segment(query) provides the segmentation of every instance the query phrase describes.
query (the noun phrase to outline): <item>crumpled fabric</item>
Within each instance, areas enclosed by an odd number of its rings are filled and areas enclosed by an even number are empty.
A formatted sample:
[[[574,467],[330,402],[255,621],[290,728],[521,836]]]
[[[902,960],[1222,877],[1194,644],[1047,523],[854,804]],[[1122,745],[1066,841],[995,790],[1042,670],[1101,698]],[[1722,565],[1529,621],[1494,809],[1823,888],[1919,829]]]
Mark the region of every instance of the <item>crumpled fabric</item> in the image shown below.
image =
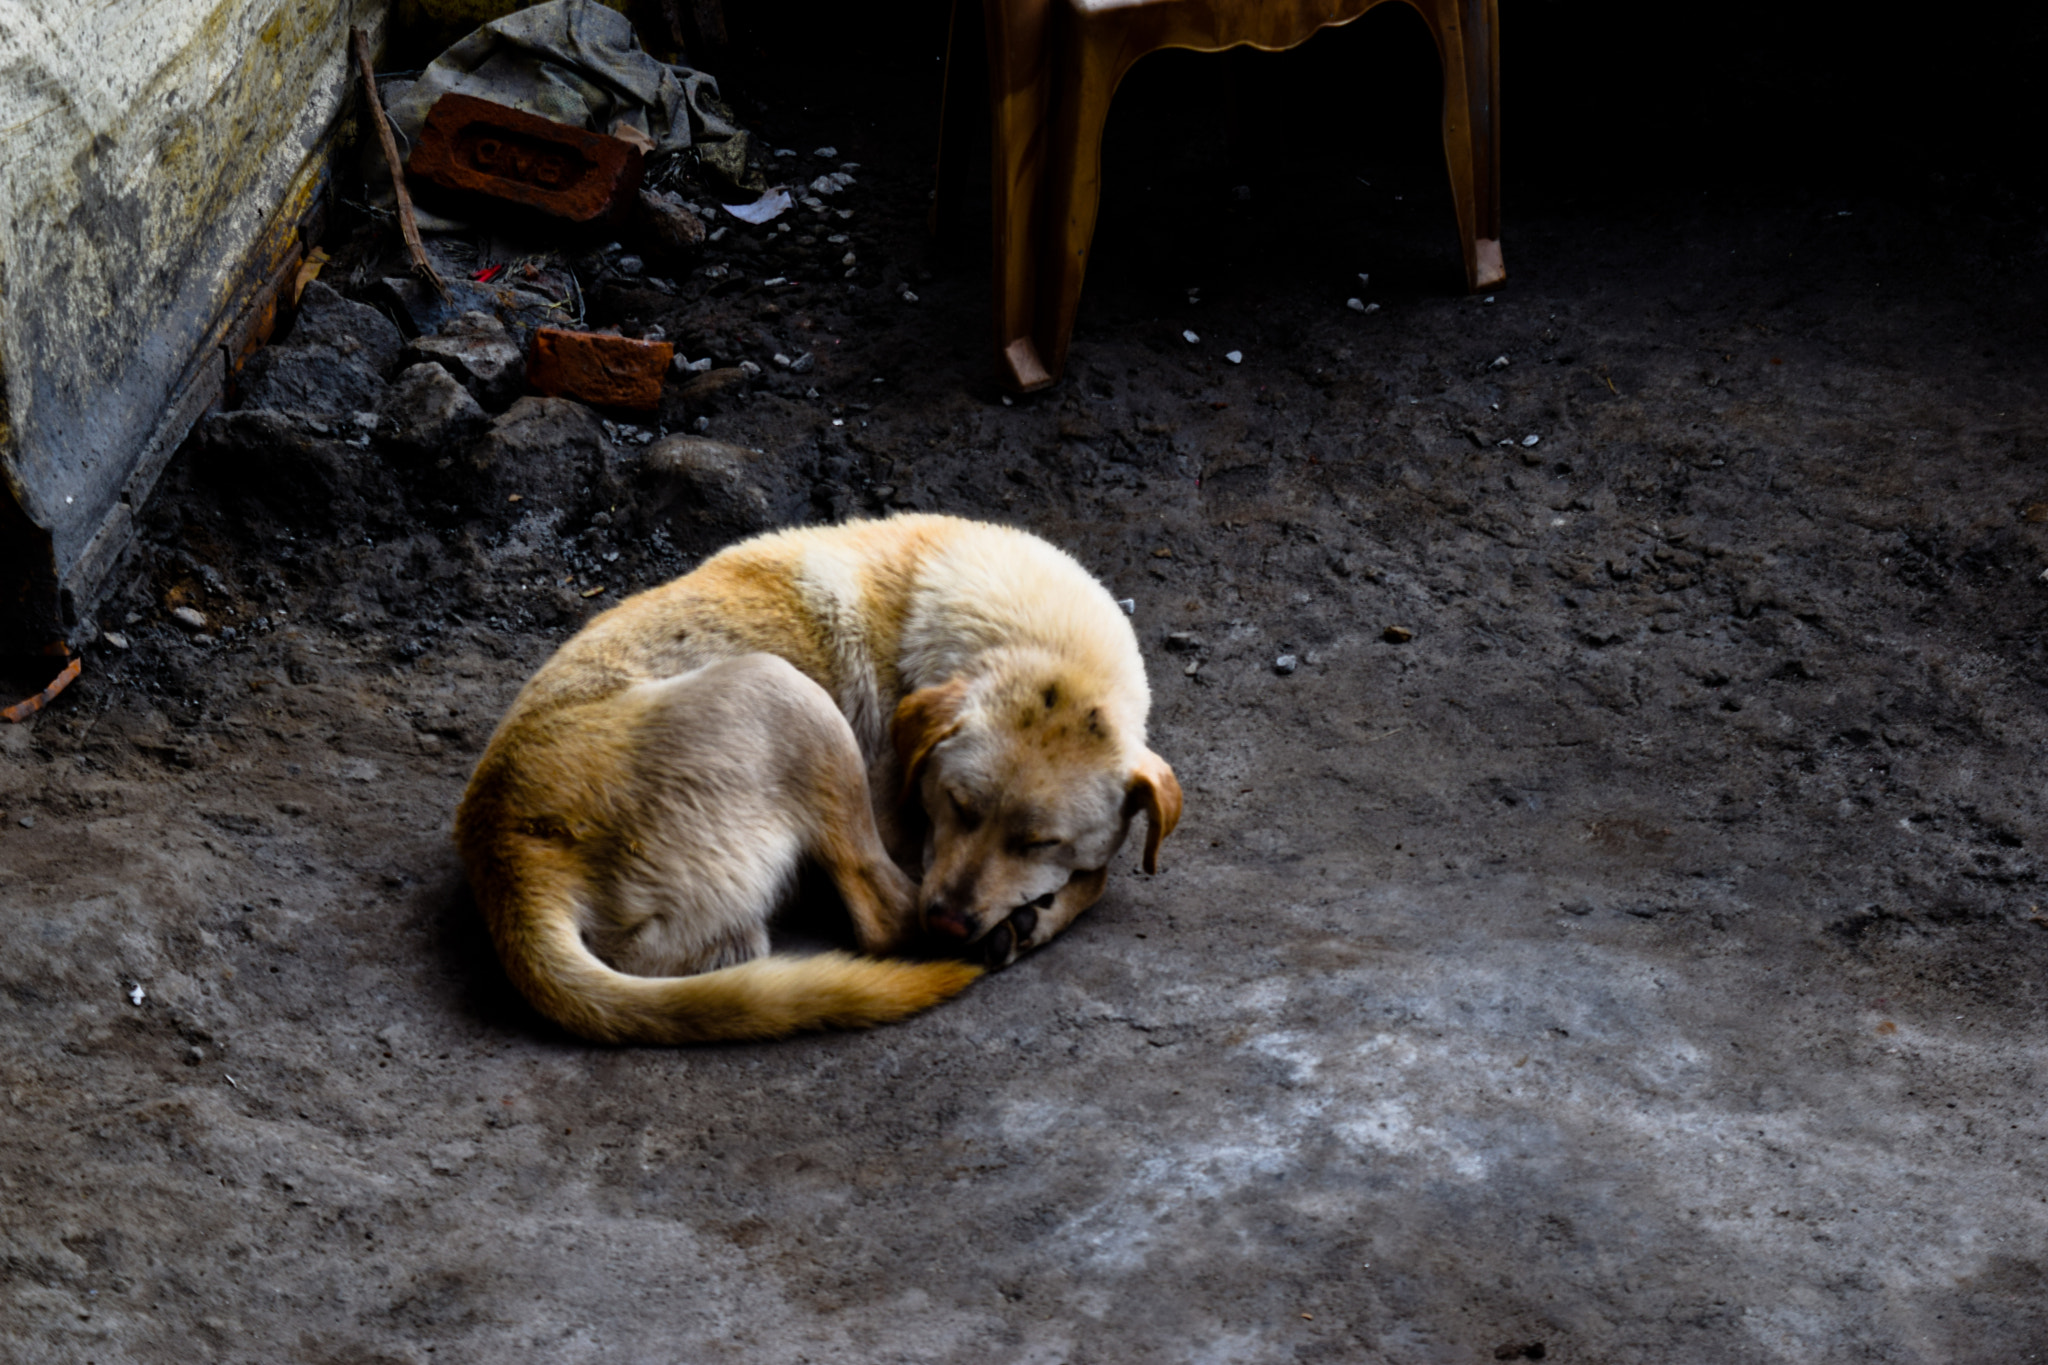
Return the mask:
[[[763,188],[761,174],[747,165],[750,139],[721,100],[716,78],[691,68],[665,64],[643,51],[627,17],[593,0],[552,0],[487,23],[443,52],[386,111],[407,152],[417,141],[432,107],[442,94],[457,92],[526,111],[559,123],[652,143],[654,159],[694,149],[701,163],[740,188]]]

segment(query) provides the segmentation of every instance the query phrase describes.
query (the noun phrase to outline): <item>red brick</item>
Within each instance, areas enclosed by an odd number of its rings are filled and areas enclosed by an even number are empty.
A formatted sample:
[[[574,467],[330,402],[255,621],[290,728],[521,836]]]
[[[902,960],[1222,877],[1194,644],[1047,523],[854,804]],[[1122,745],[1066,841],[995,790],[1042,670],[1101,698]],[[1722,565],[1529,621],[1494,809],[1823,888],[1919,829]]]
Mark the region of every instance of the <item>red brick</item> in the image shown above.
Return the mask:
[[[620,206],[632,203],[643,175],[642,149],[621,139],[559,124],[529,113],[470,96],[452,93],[441,96],[432,108],[407,167],[408,173],[449,189],[481,193],[580,223],[607,216]]]
[[[664,376],[673,357],[673,347],[667,342],[642,341],[606,333],[585,333],[542,327],[534,332],[532,357],[527,368],[528,383],[540,394],[574,399],[596,406],[650,411],[658,405]]]

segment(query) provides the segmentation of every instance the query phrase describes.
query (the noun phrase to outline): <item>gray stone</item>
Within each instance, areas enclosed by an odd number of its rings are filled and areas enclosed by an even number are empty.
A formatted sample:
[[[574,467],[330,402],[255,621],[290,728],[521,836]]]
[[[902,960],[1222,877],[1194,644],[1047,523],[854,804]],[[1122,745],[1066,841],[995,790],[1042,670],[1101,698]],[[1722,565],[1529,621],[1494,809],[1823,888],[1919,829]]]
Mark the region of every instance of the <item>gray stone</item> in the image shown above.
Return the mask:
[[[320,418],[339,419],[354,411],[375,407],[384,388],[382,377],[361,359],[344,355],[327,345],[266,347],[247,360],[237,381],[243,408],[272,410]]]
[[[409,364],[437,363],[467,389],[486,412],[502,412],[518,398],[524,383],[524,360],[519,345],[495,317],[472,310],[446,324],[437,335],[419,337],[404,348],[404,357]]]
[[[615,501],[616,482],[611,470],[612,446],[596,413],[582,404],[564,398],[524,396],[491,422],[488,432],[456,462],[475,483],[475,496],[495,515],[512,507],[521,512],[574,511],[592,501],[603,507]],[[509,504],[512,494],[519,494],[520,504]]]
[[[401,451],[419,456],[446,455],[464,446],[484,431],[490,419],[477,401],[440,363],[425,362],[411,365],[393,382],[377,412],[381,425],[390,427],[389,441]]]
[[[708,370],[683,383],[675,392],[687,411],[694,414],[718,411],[727,403],[744,394],[752,384],[753,374],[743,367],[727,367]]]
[[[389,376],[398,361],[404,338],[395,324],[376,308],[347,299],[319,280],[309,283],[299,300],[298,315],[287,342],[291,347],[326,346],[343,357],[355,359],[380,376]]]
[[[800,498],[771,458],[737,445],[697,436],[678,435],[663,439],[647,448],[641,462],[642,514],[666,520],[678,544],[693,549],[703,549],[792,520]]]

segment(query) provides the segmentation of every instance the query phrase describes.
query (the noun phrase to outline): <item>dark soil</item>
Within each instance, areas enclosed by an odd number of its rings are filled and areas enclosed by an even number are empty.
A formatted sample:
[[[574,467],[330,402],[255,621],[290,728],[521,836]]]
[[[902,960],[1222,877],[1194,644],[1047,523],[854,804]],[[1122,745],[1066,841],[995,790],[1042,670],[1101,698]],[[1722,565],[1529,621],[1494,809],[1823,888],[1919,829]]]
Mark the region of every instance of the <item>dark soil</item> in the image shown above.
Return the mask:
[[[11,912],[0,1079],[0,1333],[20,1360],[2015,1361],[2048,1350],[2048,1130],[2040,1106],[2048,960],[2048,474],[2042,309],[2048,227],[2039,172],[1966,136],[2021,109],[2044,32],[2026,19],[1971,77],[1918,82],[1962,41],[1903,27],[1842,45],[1830,22],[1721,16],[1713,33],[1618,11],[1515,8],[1507,32],[1508,286],[1464,297],[1421,26],[1392,6],[1290,55],[1148,60],[1125,85],[1109,135],[1104,213],[1070,373],[1053,391],[1007,403],[989,378],[985,241],[925,238],[941,17],[796,16],[769,5],[738,25],[725,88],[782,179],[858,162],[853,186],[764,230],[737,223],[696,262],[629,265],[601,239],[557,243],[592,325],[662,333],[717,377],[676,378],[648,419],[533,398],[424,426],[385,349],[323,367],[274,356],[249,381],[355,385],[325,414],[246,411],[209,419],[162,481],[82,679],[31,724],[0,728],[0,895]],[[1153,738],[1188,792],[1160,877],[1135,872],[1053,946],[903,1027],[765,1046],[615,1052],[564,1039],[509,992],[476,921],[446,834],[467,771],[521,680],[589,615],[752,527],[908,508],[1013,521],[1069,547],[1135,608],[1156,691]],[[359,219],[338,229],[326,281],[363,300],[402,268],[388,234]],[[460,263],[518,255],[482,234],[438,247]]]

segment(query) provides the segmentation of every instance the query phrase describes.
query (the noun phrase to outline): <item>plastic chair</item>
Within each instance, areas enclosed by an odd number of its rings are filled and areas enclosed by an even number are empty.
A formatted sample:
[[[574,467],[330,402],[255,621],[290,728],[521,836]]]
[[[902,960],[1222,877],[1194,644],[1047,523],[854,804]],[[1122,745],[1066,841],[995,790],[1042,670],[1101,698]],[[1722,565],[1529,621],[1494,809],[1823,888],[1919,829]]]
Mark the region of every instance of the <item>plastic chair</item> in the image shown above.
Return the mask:
[[[1350,23],[1384,0],[983,0],[993,147],[994,314],[999,368],[1004,385],[1021,393],[1052,384],[1064,368],[1101,196],[1101,134],[1112,97],[1123,76],[1140,57],[1169,46],[1211,52],[1245,45],[1271,51],[1298,46],[1323,28]],[[1443,69],[1443,133],[1469,289],[1489,288],[1506,278],[1500,249],[1497,0],[1404,0],[1420,13],[1435,39]],[[971,33],[956,0],[948,60],[945,130],[959,135],[958,67]]]

